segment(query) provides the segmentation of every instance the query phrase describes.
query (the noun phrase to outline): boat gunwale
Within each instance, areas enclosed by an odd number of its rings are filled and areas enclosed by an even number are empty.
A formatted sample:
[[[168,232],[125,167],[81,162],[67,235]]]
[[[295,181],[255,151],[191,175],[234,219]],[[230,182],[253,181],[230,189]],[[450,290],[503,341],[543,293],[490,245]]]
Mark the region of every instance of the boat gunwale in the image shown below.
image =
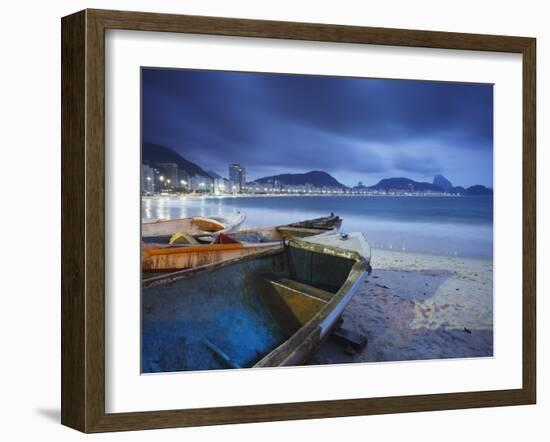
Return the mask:
[[[322,223],[327,222],[328,226],[324,227],[328,229],[333,228],[337,229],[342,225],[343,219],[338,215],[333,215],[328,216],[315,218],[296,222],[285,225],[283,226],[292,227],[303,227],[308,224],[318,224]]]
[[[169,284],[184,279],[188,279],[196,274],[214,271],[220,268],[242,262],[248,261],[273,255],[279,254],[285,250],[283,242],[274,244],[274,247],[264,251],[264,250],[227,260],[208,264],[178,271],[156,277],[148,278],[142,281],[142,288],[147,288],[160,285]]]
[[[210,244],[192,245],[184,247],[161,247],[143,248],[141,252],[145,255],[154,256],[185,254],[200,252],[213,252],[233,250],[237,250],[259,248],[265,248],[276,247],[282,245],[282,240],[278,241],[263,242],[249,243],[240,242],[223,244]]]

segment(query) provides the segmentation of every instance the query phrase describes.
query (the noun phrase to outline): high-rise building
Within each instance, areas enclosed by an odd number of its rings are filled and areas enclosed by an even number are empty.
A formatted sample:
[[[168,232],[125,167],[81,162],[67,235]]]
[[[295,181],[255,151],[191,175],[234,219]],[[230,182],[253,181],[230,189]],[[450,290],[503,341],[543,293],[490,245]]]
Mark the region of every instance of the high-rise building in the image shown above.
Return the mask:
[[[222,194],[226,193],[230,191],[229,185],[229,181],[227,179],[221,178],[213,178],[213,192],[216,194]]]
[[[199,175],[195,175],[189,178],[189,184],[188,188],[193,192],[202,193],[208,193],[213,192],[214,188],[214,181],[210,177]]]
[[[246,168],[240,164],[234,163],[229,166],[229,180],[236,184],[238,187],[238,191],[241,192],[243,191],[246,185]]]
[[[190,188],[190,177],[188,173],[184,170],[183,169],[179,169],[178,177],[179,181],[178,185],[175,187],[177,187],[184,191],[188,191]]]
[[[177,164],[173,163],[158,163],[157,167],[159,170],[162,177],[161,182],[162,180],[162,189],[158,189],[160,190],[171,189],[175,187],[180,187],[179,181],[179,177],[178,168]]]
[[[155,189],[155,183],[154,170],[149,165],[143,164],[142,166],[141,181],[141,185],[142,193],[153,193]]]

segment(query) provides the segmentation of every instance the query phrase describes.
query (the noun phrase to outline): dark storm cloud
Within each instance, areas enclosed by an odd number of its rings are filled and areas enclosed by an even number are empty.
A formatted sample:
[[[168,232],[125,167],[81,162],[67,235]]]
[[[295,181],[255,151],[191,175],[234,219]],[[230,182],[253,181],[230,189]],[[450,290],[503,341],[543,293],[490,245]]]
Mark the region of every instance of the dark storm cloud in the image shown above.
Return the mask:
[[[432,175],[437,174],[441,169],[439,162],[435,158],[427,156],[423,157],[422,156],[414,157],[407,154],[402,154],[396,158],[393,164],[396,170],[415,173]]]
[[[228,162],[240,162],[246,165],[252,178],[291,171],[325,170],[347,184],[352,184],[359,176],[367,183],[370,176],[381,174],[394,175],[447,173],[450,179],[463,185],[466,178],[485,184],[492,184],[493,93],[491,85],[290,75],[178,70],[144,69],[142,73],[142,132],[144,140],[159,143],[172,148],[204,168],[226,175]],[[461,173],[459,165],[472,164],[468,173]]]

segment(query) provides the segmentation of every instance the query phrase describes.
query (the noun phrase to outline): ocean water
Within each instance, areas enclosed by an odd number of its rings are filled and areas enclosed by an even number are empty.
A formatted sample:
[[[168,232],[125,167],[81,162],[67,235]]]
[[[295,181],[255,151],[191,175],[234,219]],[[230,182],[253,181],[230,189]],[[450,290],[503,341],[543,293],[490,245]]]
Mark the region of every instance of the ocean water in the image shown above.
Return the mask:
[[[224,197],[216,198],[144,197],[142,201],[142,221],[193,216],[211,216],[240,211],[245,212],[247,217],[243,227],[254,227],[284,224],[327,215],[332,211],[343,218],[342,231],[364,231],[371,246],[388,249],[428,253],[491,258],[493,253],[493,197],[394,197],[372,196],[278,196],[274,197]]]

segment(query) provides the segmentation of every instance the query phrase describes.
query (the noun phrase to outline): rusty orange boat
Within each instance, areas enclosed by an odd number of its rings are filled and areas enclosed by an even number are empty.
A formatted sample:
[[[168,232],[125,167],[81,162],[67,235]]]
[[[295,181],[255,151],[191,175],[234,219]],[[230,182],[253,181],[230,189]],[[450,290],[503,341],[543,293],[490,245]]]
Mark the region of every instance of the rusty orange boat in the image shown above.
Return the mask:
[[[331,214],[330,216],[281,226],[249,229],[234,232],[218,233],[214,235],[185,235],[185,242],[171,243],[142,243],[142,271],[146,277],[149,273],[161,272],[170,272],[198,267],[249,255],[262,251],[276,248],[285,240],[332,234],[338,231],[342,222],[341,218]]]

